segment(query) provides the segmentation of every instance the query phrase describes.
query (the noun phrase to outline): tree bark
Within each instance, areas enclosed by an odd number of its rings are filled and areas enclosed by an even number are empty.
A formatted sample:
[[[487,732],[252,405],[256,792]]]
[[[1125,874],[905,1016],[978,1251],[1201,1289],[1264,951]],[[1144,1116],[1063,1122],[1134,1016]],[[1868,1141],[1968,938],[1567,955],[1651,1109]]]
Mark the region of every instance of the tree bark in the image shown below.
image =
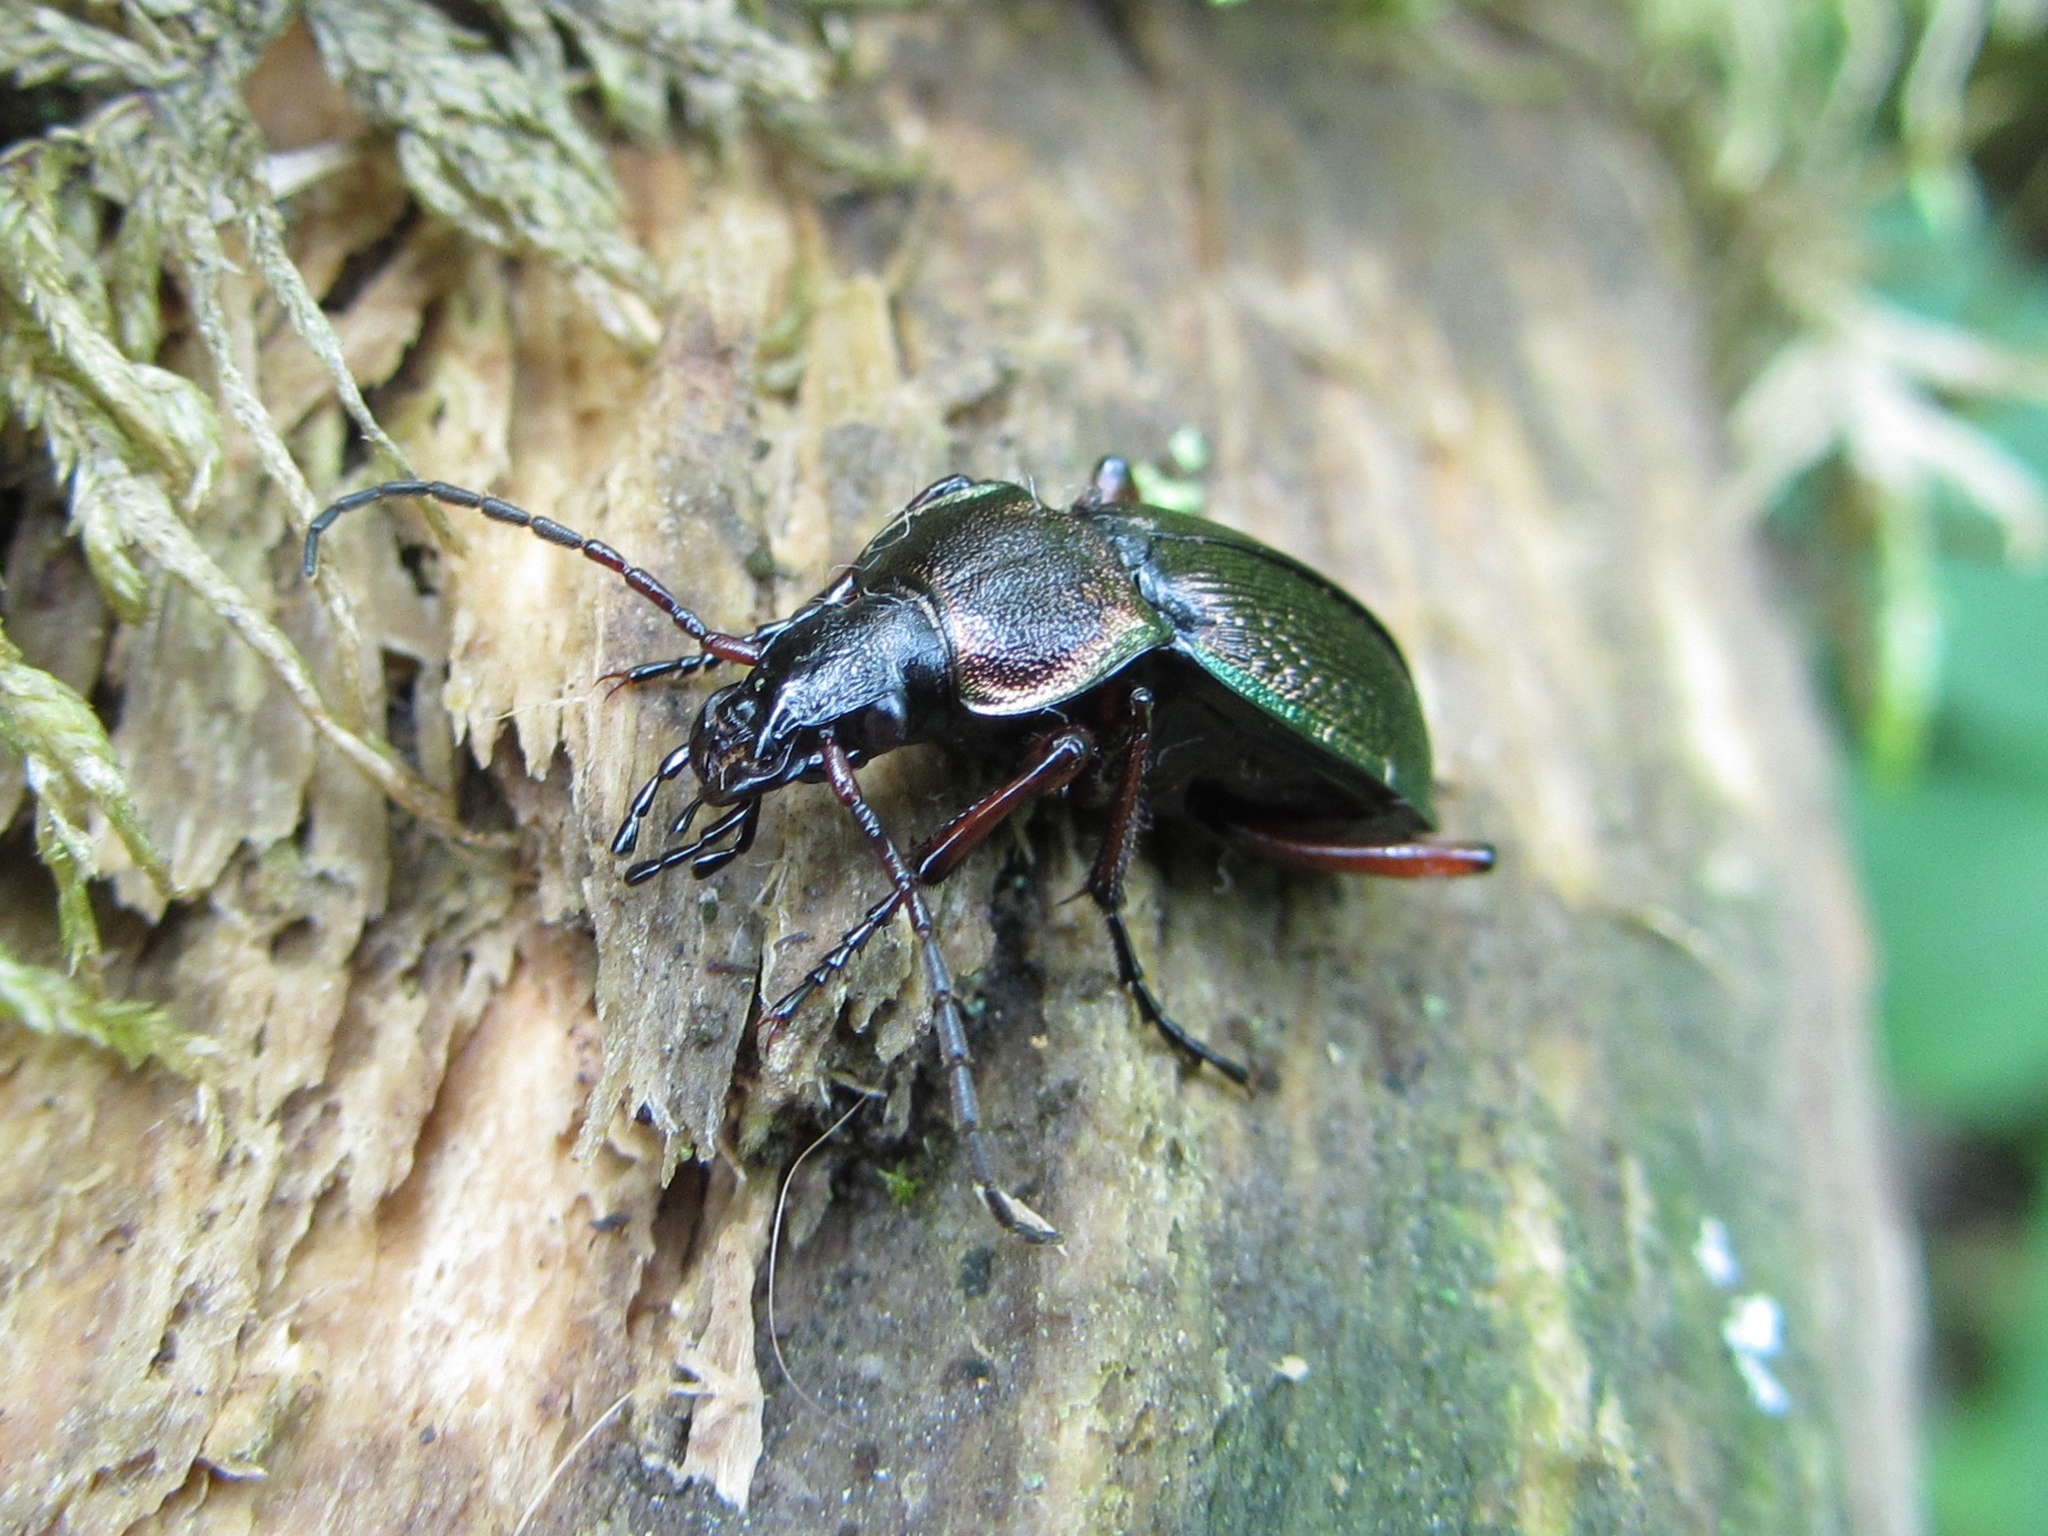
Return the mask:
[[[1155,458],[1182,424],[1207,433],[1206,511],[1331,573],[1401,637],[1432,720],[1446,830],[1500,845],[1489,880],[1383,885],[1281,872],[1162,830],[1132,873],[1131,923],[1147,967],[1179,1018],[1256,1066],[1250,1095],[1184,1065],[1133,1017],[1082,883],[1095,823],[1055,806],[962,871],[939,905],[956,971],[975,977],[977,1074],[1002,1169],[1066,1235],[1051,1251],[1007,1240],[971,1196],[899,933],[764,1053],[745,1029],[754,991],[774,998],[880,893],[879,874],[823,789],[779,795],[755,855],[710,881],[624,889],[604,848],[632,789],[687,730],[699,688],[607,695],[599,674],[688,647],[597,567],[472,518],[423,597],[370,513],[331,540],[423,769],[454,782],[465,740],[509,810],[517,855],[471,854],[399,825],[260,688],[236,721],[269,720],[294,788],[265,800],[207,901],[130,940],[135,980],[225,1048],[212,1099],[69,1046],[7,1038],[0,1113],[9,1286],[1,1441],[7,1529],[527,1530],[1910,1532],[1912,1282],[1885,1165],[1866,1032],[1868,953],[1835,818],[1829,749],[1750,527],[1729,514],[1699,298],[1713,266],[1651,145],[1583,98],[1514,105],[1391,71],[1320,17],[1262,5],[1227,13],[1025,5],[860,23],[853,57],[879,111],[932,169],[912,192],[823,198],[766,153],[620,152],[645,241],[682,295],[651,362],[618,351],[559,276],[426,232],[405,247],[418,340],[391,348],[378,408],[424,474],[492,489],[625,549],[713,621],[736,627],[789,611],[921,484],[957,469],[1072,496],[1100,452]],[[129,644],[123,745],[169,818],[197,814],[143,707],[186,643],[163,612]],[[931,753],[868,775],[906,843],[965,801],[979,780]],[[881,1094],[790,1180],[769,1329],[764,1253],[790,1157],[854,1100],[832,1078]],[[292,535],[251,511],[244,582]],[[259,771],[222,735],[222,782]]]

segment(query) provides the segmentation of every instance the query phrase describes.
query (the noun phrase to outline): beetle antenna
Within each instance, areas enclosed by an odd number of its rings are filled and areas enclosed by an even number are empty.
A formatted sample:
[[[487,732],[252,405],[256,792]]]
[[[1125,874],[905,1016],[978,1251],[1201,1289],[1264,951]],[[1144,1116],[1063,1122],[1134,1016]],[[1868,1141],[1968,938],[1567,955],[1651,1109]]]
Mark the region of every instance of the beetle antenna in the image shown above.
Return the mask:
[[[489,519],[524,528],[551,544],[575,550],[620,577],[632,590],[659,608],[704,651],[719,658],[749,666],[757,664],[761,649],[747,638],[712,630],[645,569],[632,565],[619,552],[552,519],[533,514],[499,498],[443,482],[410,480],[381,483],[339,498],[313,519],[306,532],[302,568],[308,580],[316,574],[319,538],[344,513],[384,500],[425,499],[480,512]]]

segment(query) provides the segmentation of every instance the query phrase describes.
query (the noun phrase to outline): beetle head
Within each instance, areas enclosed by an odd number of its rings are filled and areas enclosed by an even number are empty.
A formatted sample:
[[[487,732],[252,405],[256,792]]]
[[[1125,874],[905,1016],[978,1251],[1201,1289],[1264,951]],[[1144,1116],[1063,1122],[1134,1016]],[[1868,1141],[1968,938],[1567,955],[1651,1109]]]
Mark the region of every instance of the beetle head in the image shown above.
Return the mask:
[[[801,779],[822,777],[821,736],[828,729],[857,765],[909,742],[928,715],[943,680],[946,651],[934,623],[917,604],[896,597],[868,595],[806,616],[776,635],[749,676],[708,697],[689,743],[691,761],[709,804],[733,804]]]

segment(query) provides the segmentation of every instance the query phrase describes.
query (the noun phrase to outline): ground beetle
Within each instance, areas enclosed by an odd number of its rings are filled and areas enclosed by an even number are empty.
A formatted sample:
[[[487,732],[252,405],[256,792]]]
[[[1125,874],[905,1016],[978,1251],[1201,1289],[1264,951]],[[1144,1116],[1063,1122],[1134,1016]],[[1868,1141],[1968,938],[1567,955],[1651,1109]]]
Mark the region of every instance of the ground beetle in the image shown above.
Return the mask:
[[[635,794],[611,851],[626,857],[663,784],[691,772],[701,786],[672,831],[682,839],[704,806],[715,812],[698,836],[625,870],[634,885],[685,864],[701,879],[750,848],[764,796],[795,781],[824,782],[852,816],[887,872],[891,890],[790,993],[762,1013],[763,1033],[779,1028],[900,909],[907,910],[917,938],[956,1119],[980,1194],[999,1223],[1030,1242],[1056,1241],[1056,1230],[997,1182],[982,1132],[962,1016],[922,889],[945,879],[1014,809],[1071,784],[1091,763],[1104,762],[1111,793],[1106,830],[1086,889],[1105,917],[1121,981],[1140,1013],[1180,1051],[1243,1084],[1248,1073],[1176,1024],[1147,986],[1121,915],[1124,870],[1150,813],[1187,816],[1272,858],[1321,870],[1405,877],[1467,875],[1492,867],[1490,846],[1431,841],[1431,751],[1413,682],[1396,643],[1368,609],[1310,568],[1213,521],[1139,505],[1128,464],[1114,456],[1099,463],[1088,491],[1063,512],[1015,484],[950,475],[921,491],[828,588],[791,615],[739,636],[711,630],[651,575],[606,545],[495,498],[439,482],[391,481],[344,496],[315,518],[306,536],[304,571],[313,574],[319,537],[343,512],[385,499],[424,498],[475,510],[591,558],[665,612],[699,649],[615,675],[625,685],[689,675],[724,661],[750,670],[706,699],[692,732]],[[853,775],[864,762],[907,744],[927,742],[1022,765],[906,856],[880,824]]]

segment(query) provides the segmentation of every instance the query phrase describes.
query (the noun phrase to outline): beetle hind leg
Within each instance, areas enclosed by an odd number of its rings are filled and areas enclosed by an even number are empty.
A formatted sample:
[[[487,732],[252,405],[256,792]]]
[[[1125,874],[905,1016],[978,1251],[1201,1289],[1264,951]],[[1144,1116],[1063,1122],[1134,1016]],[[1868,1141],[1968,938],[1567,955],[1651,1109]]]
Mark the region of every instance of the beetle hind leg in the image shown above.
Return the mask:
[[[1387,878],[1451,878],[1485,873],[1493,868],[1497,858],[1491,844],[1420,839],[1394,843],[1349,840],[1338,832],[1239,822],[1226,830],[1272,860],[1330,873],[1371,875]]]

